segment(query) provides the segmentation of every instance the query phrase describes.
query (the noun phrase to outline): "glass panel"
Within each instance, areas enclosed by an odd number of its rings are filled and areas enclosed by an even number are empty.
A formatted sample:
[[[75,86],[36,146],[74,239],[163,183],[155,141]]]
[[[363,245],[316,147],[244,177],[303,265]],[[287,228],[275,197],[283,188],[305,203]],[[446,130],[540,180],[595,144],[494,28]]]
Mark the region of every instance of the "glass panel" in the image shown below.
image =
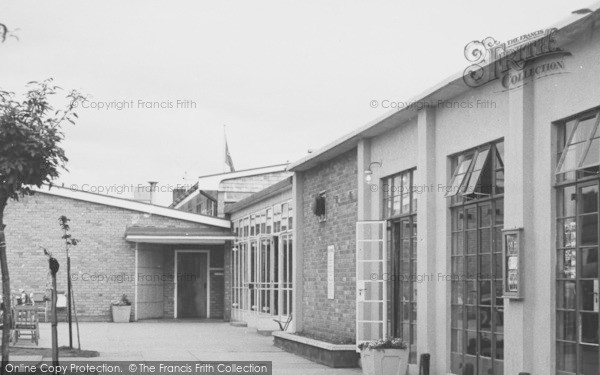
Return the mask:
[[[583,142],[575,144],[566,147],[564,151],[563,150],[562,162],[559,166],[557,173],[563,173],[568,171],[577,169],[580,161],[586,148],[586,142]]]
[[[569,186],[562,189],[562,193],[559,194],[559,198],[561,202],[559,208],[559,212],[557,213],[559,217],[567,217],[576,215],[576,190],[575,186]]]
[[[557,307],[565,309],[575,309],[576,304],[575,303],[576,290],[575,287],[575,281],[557,281]]]
[[[446,192],[445,197],[454,196],[462,190],[462,186],[467,172],[473,159],[473,154],[468,155],[462,155],[459,157],[458,164],[455,170],[451,181],[448,187],[448,191]]]
[[[587,154],[585,156],[580,168],[582,168],[599,165],[600,163],[600,139],[597,138],[592,141],[588,150]]]
[[[503,358],[504,340],[504,336],[502,335],[495,335],[496,347],[496,359],[502,360]],[[498,364],[498,362],[494,362],[498,365],[496,368],[502,369],[502,364]]]
[[[581,196],[579,208],[579,213],[582,214],[596,212],[598,211],[598,185],[593,185],[589,186],[581,187],[580,192]]]
[[[491,331],[492,326],[491,323],[492,321],[491,308],[487,307],[481,307],[480,309],[479,307],[480,314],[479,325],[479,329],[485,331]]]
[[[559,247],[576,247],[577,228],[576,219],[574,218],[567,218],[569,219],[559,220],[559,229],[558,227],[559,235]]]
[[[466,353],[472,355],[477,355],[477,332],[475,331],[466,331],[466,340],[467,348]],[[475,374],[475,371],[471,373]]]
[[[599,368],[599,357],[598,346],[582,345],[581,348],[581,352],[579,366],[582,375],[596,375],[600,373]]]
[[[465,234],[466,236],[467,254],[477,254],[477,231],[466,231]]]
[[[373,277],[376,280],[380,280],[383,276],[383,262],[377,261],[372,261],[368,262],[357,262],[357,276],[358,280],[372,280]]]
[[[598,278],[598,249],[596,248],[581,249],[580,276],[582,278]]]
[[[464,246],[463,241],[463,232],[458,232],[460,233],[453,233],[454,243],[452,247],[453,253],[453,255],[462,255]]]
[[[460,330],[456,330],[454,329],[452,330],[451,339],[451,351],[455,352],[459,352],[462,353],[463,349],[463,343],[464,331]]]
[[[357,316],[357,320],[362,321],[383,321],[383,302],[360,302],[361,307],[358,311]]]
[[[557,370],[559,370],[576,373],[577,369],[576,348],[576,344],[560,342],[557,342],[556,345]]]
[[[489,148],[480,151],[477,156],[474,167],[467,185],[466,189],[464,189],[464,194],[472,194],[475,190],[476,187],[479,182],[479,179],[485,164],[487,161],[489,154]]]
[[[480,355],[486,357],[491,357],[492,353],[491,354],[492,342],[492,335],[489,333],[485,332],[481,332],[480,335]],[[486,361],[490,367],[491,367],[491,361]],[[484,370],[483,374],[486,374],[491,372],[485,371]]]
[[[599,312],[598,297],[598,280],[580,280],[579,283],[579,289],[580,295],[579,302],[580,300],[579,309],[586,311],[592,311]]]
[[[594,245],[598,244],[598,214],[589,214],[587,215],[581,216],[581,244],[579,244],[583,246],[590,245]]]
[[[494,308],[494,323],[495,325],[494,332],[499,333],[503,333],[504,331],[504,317],[503,308]]]
[[[463,307],[461,306],[452,306],[451,321],[451,327],[453,328],[457,328],[462,329],[463,327]]]
[[[557,267],[558,265],[557,274],[557,278],[565,278],[574,279],[576,276],[576,266],[577,262],[576,257],[576,250],[559,250],[557,258]]]
[[[476,330],[477,328],[477,307],[471,306],[466,306],[466,328],[472,330]]]
[[[575,143],[582,142],[590,138],[594,127],[595,121],[595,116],[593,117],[588,117],[580,120],[575,129],[571,137],[569,144],[573,144]]]
[[[556,331],[557,339],[561,340],[570,341],[575,341],[577,328],[576,321],[576,313],[567,311],[557,311],[556,322]]]
[[[383,242],[379,241],[373,241],[371,242],[358,242],[357,247],[358,255],[359,259],[370,260],[375,260],[382,259],[383,255]]]
[[[589,343],[598,344],[598,313],[580,313],[581,325],[580,335],[580,339],[582,343]]]
[[[378,339],[383,337],[383,323],[363,322],[359,322],[357,325],[358,330],[357,335],[360,339],[359,342],[365,340],[369,340]]]

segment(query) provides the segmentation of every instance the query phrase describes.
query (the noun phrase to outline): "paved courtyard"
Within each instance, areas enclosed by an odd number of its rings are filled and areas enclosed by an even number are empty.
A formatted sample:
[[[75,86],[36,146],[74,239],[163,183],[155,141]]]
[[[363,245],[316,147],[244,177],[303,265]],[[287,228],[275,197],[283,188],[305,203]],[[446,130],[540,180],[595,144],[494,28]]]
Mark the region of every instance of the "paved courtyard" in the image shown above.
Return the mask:
[[[138,361],[165,360],[212,361],[255,360],[273,361],[273,375],[317,375],[321,374],[340,375],[361,374],[360,369],[332,369],[286,352],[274,347],[272,337],[261,336],[252,329],[232,326],[227,323],[215,321],[182,321],[158,320],[124,324],[80,322],[81,348],[100,352],[100,360],[134,360]],[[40,347],[51,348],[50,323],[40,323]],[[68,345],[68,327],[66,323],[59,323],[59,346]],[[74,324],[74,345],[76,346],[76,333]],[[23,342],[23,347],[31,344]]]

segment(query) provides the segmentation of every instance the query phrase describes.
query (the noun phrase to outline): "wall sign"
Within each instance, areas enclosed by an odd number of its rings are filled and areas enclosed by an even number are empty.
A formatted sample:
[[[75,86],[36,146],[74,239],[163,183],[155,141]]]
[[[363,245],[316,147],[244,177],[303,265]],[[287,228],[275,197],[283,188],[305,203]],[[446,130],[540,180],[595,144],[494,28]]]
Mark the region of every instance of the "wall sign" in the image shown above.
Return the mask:
[[[334,299],[335,284],[334,283],[334,255],[335,249],[334,245],[329,245],[327,248],[327,291],[328,299]]]
[[[503,238],[503,297],[516,299],[523,298],[523,248],[522,235],[523,231],[522,227],[517,229],[503,230],[502,234]]]

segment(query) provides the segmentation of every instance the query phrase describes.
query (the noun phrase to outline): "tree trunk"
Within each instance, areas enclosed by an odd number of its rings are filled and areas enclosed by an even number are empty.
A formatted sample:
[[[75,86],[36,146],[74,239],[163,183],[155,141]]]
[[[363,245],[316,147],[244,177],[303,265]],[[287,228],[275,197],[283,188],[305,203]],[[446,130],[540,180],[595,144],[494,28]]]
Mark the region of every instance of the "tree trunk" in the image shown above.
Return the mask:
[[[10,331],[12,319],[11,314],[11,296],[10,281],[6,249],[6,239],[4,230],[5,226],[3,221],[4,209],[6,205],[6,200],[3,200],[0,204],[0,270],[2,274],[3,306],[4,304],[3,318],[2,341],[2,352],[1,373],[4,374],[9,361],[9,349]]]
[[[70,256],[67,248],[67,308],[68,320],[69,342],[69,348],[73,349],[72,321],[72,302],[71,304],[72,289],[70,269]]]
[[[51,272],[52,278],[52,287],[53,289],[52,293],[51,310],[51,318],[52,352],[52,363],[54,366],[58,366],[58,348],[57,325],[57,310],[56,306],[57,302],[57,289],[56,274]]]

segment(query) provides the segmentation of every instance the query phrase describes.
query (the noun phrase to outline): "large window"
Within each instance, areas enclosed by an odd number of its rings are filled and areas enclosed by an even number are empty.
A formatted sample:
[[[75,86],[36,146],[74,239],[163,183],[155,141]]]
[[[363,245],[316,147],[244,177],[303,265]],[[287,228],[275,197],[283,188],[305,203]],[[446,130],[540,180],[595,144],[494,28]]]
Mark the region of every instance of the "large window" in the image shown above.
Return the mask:
[[[257,314],[279,316],[288,316],[292,310],[292,233],[292,204],[288,201],[251,213],[247,216],[234,221],[234,227],[237,237],[232,254],[232,309],[252,311]]]
[[[382,179],[382,189],[384,193],[384,214],[388,221],[389,260],[388,264],[391,268],[388,291],[390,292],[390,323],[389,327],[391,336],[402,338],[410,344],[409,363],[417,363],[416,345],[417,341],[416,330],[416,322],[417,316],[416,312],[417,238],[416,196],[414,186],[415,169]]]
[[[466,152],[453,158],[453,174],[447,189],[446,196],[451,198],[452,243],[451,258],[451,274],[446,277],[451,283],[451,369],[454,374],[497,375],[503,374],[504,335],[504,314],[502,292],[502,258],[501,231],[503,227],[503,195],[504,189],[503,142],[495,142]]]
[[[599,318],[600,320],[598,245],[599,221],[599,197],[600,147],[598,139],[600,116],[597,111],[592,111],[574,117],[558,124],[557,167],[557,231],[556,310],[556,364],[557,374],[600,374],[599,345]]]

